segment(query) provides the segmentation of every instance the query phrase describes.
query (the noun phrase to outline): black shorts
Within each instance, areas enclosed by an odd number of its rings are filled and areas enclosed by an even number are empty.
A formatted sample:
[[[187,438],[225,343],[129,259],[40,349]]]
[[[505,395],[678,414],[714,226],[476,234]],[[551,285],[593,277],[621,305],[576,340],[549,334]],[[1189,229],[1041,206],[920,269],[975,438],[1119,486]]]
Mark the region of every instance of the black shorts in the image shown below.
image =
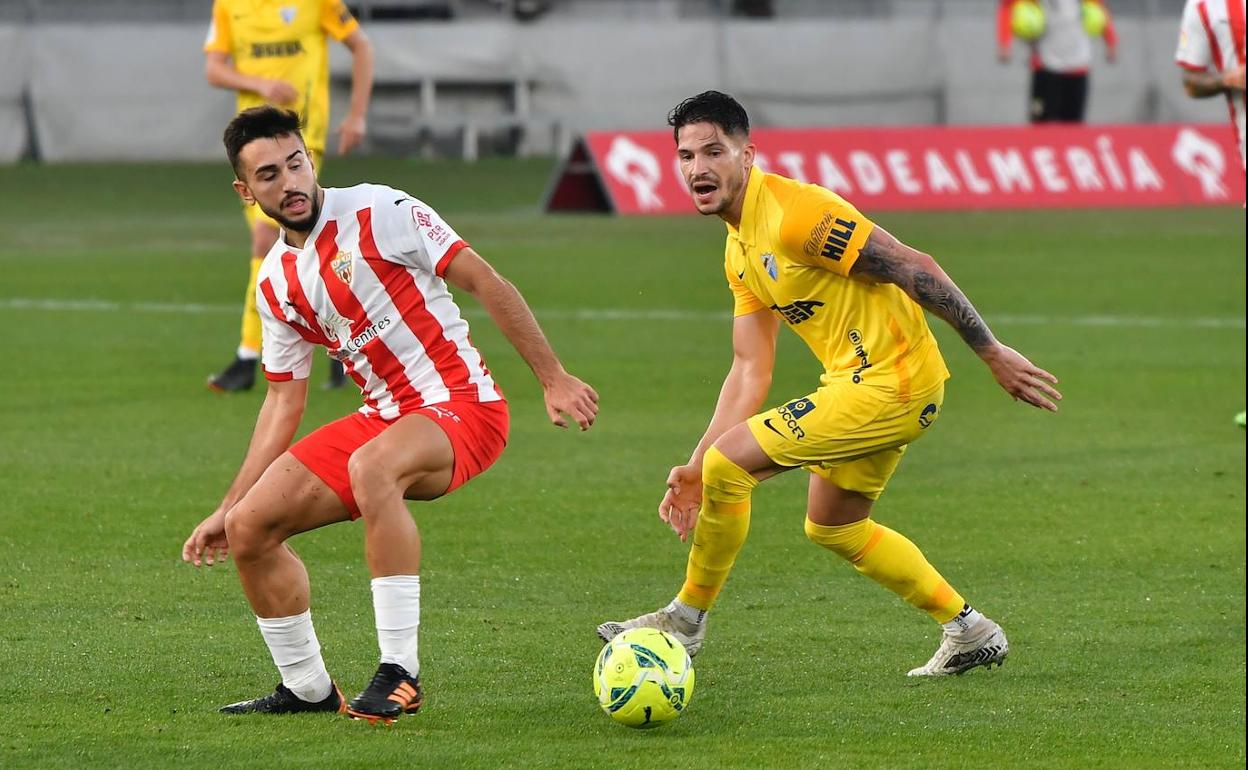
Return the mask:
[[[1083,122],[1087,98],[1088,78],[1087,73],[1077,74],[1061,73],[1037,68],[1032,75],[1030,114],[1030,119],[1032,123],[1055,122]]]

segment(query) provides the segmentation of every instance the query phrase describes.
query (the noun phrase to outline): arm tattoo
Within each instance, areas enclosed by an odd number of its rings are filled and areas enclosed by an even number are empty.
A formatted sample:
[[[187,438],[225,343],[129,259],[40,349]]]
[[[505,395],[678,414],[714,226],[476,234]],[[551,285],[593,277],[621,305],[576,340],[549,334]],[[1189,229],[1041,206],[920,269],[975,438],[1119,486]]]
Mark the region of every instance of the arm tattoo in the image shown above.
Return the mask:
[[[961,291],[947,277],[943,280],[926,272],[915,270],[912,275],[913,296],[925,308],[942,318],[956,330],[970,348],[978,352],[991,345],[993,336],[974,307]]]
[[[857,260],[851,269],[851,273],[859,273],[877,281],[896,284],[923,307],[944,320],[957,331],[967,345],[978,353],[994,343],[994,337],[976,309],[958,287],[937,268],[937,273],[927,272],[923,264],[912,259],[915,252],[887,234],[877,240],[874,232],[861,250]],[[933,264],[929,258],[926,262]]]

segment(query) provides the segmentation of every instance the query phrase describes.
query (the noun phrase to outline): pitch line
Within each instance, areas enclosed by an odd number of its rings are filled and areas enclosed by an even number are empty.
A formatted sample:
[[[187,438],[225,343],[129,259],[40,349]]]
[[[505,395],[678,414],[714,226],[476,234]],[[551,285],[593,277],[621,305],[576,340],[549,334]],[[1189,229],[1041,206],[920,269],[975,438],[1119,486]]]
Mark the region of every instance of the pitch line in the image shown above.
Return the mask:
[[[190,315],[225,315],[238,314],[241,308],[235,304],[215,304],[135,301],[126,302],[92,299],[9,298],[0,300],[0,311],[85,312]],[[1046,325],[1088,327],[1221,329],[1245,330],[1245,319],[1241,317],[1200,317],[1194,318],[1109,315],[1063,316],[1034,315],[989,314],[987,320],[992,324],[1012,326],[1042,326]],[[582,308],[534,310],[539,319],[552,320],[627,322],[663,321],[686,322],[727,322],[732,314],[727,312],[668,309]],[[485,318],[486,313],[470,307],[463,312],[469,318]]]

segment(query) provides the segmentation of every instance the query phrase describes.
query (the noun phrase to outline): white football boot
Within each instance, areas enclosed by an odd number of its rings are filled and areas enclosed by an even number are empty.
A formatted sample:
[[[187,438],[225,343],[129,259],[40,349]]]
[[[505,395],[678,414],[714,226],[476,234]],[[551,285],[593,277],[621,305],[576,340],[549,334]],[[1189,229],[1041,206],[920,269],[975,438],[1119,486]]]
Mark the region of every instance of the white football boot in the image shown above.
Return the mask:
[[[619,622],[609,621],[598,626],[597,634],[605,642],[609,642],[616,636],[626,630],[637,628],[655,628],[669,633],[681,643],[690,657],[695,656],[702,646],[706,632],[706,620],[699,624],[689,623],[665,608],[632,619]]]
[[[974,627],[960,634],[944,633],[938,650],[926,664],[908,672],[908,676],[942,676],[960,674],[979,666],[990,667],[994,664],[1001,667],[1009,651],[1008,641],[1001,627],[993,621],[985,617]]]

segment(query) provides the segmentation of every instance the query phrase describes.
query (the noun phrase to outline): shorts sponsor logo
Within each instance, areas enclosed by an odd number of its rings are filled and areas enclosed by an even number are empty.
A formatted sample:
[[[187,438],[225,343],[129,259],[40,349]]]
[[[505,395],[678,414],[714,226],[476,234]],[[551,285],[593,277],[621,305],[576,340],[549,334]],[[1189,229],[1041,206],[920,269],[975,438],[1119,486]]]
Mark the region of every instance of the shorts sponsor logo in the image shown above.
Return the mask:
[[[855,384],[861,383],[862,379],[862,373],[873,365],[869,362],[869,355],[864,346],[861,332],[857,329],[851,329],[848,333],[847,338],[854,347],[855,355],[859,358],[860,366],[853,371],[852,380]]]
[[[777,413],[784,422],[791,434],[797,439],[803,439],[806,434],[799,424],[801,418],[815,409],[814,402],[807,398],[802,398],[790,402],[777,408]],[[774,429],[768,421],[764,421],[767,427]]]
[[[424,407],[423,411],[430,412],[439,419],[450,420],[457,423],[462,422],[460,416],[450,409],[436,405]]]
[[[798,300],[785,306],[773,305],[770,309],[778,313],[791,325],[796,325],[813,317],[817,308],[823,306],[824,302],[812,300]]]
[[[921,428],[925,429],[930,426],[937,416],[938,406],[934,403],[929,403],[922,411],[918,419]]]
[[[350,285],[353,272],[352,266],[353,256],[351,252],[340,251],[331,262],[331,269],[336,276],[345,284]]]

